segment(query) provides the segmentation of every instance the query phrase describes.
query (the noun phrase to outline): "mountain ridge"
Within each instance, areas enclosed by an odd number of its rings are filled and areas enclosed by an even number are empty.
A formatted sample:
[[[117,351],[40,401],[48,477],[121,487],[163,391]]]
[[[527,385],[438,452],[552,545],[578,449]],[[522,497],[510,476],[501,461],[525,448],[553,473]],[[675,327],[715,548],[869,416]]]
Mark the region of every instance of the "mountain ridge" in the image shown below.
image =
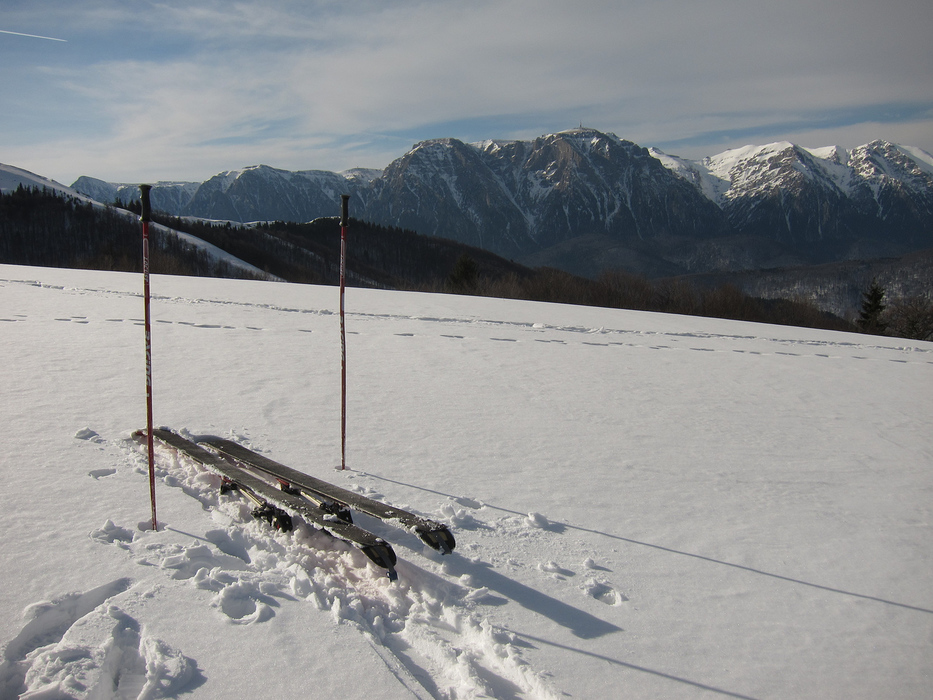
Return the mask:
[[[651,264],[629,263],[631,272],[674,267],[685,273],[750,269],[791,262],[816,264],[859,257],[878,257],[933,246],[933,156],[917,148],[876,140],[848,151],[837,146],[805,148],[786,141],[733,149],[699,160],[679,158],[594,129],[581,127],[528,140],[489,140],[467,143],[451,137],[420,141],[382,170],[356,169],[340,172],[313,170],[289,171],[261,165],[226,171],[202,183],[158,183],[153,189],[153,206],[171,214],[238,221],[271,220],[305,221],[334,214],[340,194],[351,194],[354,216],[382,225],[400,227],[477,246],[519,261],[534,259],[560,268],[575,239],[588,239],[588,250],[631,248]],[[81,177],[72,188],[118,199],[136,197],[137,187],[112,184],[103,192],[99,181]],[[575,273],[596,276],[605,255],[581,253]]]

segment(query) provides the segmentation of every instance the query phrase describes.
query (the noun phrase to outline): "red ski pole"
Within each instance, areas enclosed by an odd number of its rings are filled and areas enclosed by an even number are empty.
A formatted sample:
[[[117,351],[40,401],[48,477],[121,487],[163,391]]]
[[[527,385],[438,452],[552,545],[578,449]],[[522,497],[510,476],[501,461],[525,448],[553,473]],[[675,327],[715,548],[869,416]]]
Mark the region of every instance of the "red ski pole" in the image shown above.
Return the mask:
[[[142,250],[143,257],[145,346],[147,406],[147,437],[149,480],[152,530],[156,531],[158,527],[156,512],[153,424],[151,361],[150,285],[149,278],[150,265],[149,252],[149,222],[151,217],[150,196],[151,185],[143,184],[139,186],[141,194]]]
[[[346,469],[346,350],[345,327],[345,301],[346,239],[348,220],[348,207],[349,195],[341,195],[341,222],[340,273],[340,294],[339,303],[341,346],[341,470]]]

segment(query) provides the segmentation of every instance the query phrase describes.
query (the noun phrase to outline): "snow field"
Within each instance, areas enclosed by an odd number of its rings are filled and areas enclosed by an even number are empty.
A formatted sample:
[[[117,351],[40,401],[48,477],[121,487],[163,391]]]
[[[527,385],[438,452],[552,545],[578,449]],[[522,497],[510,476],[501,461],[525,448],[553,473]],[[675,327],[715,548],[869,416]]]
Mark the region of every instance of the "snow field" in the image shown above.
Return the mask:
[[[254,697],[271,692],[290,697],[444,698],[663,697],[922,698],[933,666],[931,407],[933,347],[928,343],[702,319],[484,299],[348,290],[349,472],[333,471],[339,460],[339,351],[335,289],[154,276],[153,362],[156,423],[229,437],[295,468],[451,524],[459,548],[443,558],[411,535],[361,516],[357,522],[391,542],[399,555],[399,582],[392,584],[359,552],[303,527],[286,534],[272,532],[232,496],[219,496],[212,477],[166,451],[159,451],[157,492],[162,530],[149,532],[146,457],[128,435],[145,424],[141,281],[128,275],[0,266],[0,384],[4,393],[1,468],[8,497],[0,514],[4,567],[0,589],[0,681],[38,697]]]
[[[509,683],[524,692],[535,690],[538,697],[552,697],[545,684],[526,668],[519,649],[471,613],[472,602],[483,594],[410,567],[402,565],[403,581],[393,584],[357,550],[305,525],[294,533],[274,533],[250,516],[251,505],[235,496],[218,496],[220,479],[167,449],[160,447],[161,481],[197,499],[223,527],[205,532],[203,538],[210,543],[154,550],[148,543],[138,561],[170,572],[171,578],[190,580],[196,588],[217,593],[210,604],[238,625],[269,621],[281,606],[280,599],[309,601],[319,611],[329,611],[335,623],[356,627],[405,685],[420,693],[425,684],[435,693],[448,693],[442,688],[456,688],[458,694],[479,697],[492,693],[496,683]],[[115,526],[108,522],[104,529],[104,539],[110,539]],[[431,549],[423,547],[424,556],[439,558]],[[392,527],[379,528],[392,538]],[[140,474],[148,468],[142,463]]]

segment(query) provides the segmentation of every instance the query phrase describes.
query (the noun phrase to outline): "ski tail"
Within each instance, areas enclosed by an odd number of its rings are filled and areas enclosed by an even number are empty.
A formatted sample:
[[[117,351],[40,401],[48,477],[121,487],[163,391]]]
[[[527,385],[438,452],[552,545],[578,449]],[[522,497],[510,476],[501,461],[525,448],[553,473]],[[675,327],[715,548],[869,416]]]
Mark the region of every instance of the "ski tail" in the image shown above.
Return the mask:
[[[386,569],[389,580],[393,581],[397,580],[398,575],[395,569],[397,562],[397,557],[393,549],[386,544],[377,544],[360,547],[360,550],[376,565]]]
[[[418,530],[416,527],[416,532],[421,540],[434,549],[444,554],[451,554],[456,544],[452,534],[446,526],[441,528],[430,530]]]

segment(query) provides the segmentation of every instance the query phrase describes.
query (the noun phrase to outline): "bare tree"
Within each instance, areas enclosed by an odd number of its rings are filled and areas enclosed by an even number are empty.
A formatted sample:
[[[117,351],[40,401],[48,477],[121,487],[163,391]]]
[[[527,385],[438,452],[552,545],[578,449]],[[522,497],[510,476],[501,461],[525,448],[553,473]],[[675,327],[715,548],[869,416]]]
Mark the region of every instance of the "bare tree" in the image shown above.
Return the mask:
[[[933,302],[930,298],[922,296],[913,296],[892,301],[887,310],[885,316],[890,333],[899,337],[921,340],[933,340]]]

